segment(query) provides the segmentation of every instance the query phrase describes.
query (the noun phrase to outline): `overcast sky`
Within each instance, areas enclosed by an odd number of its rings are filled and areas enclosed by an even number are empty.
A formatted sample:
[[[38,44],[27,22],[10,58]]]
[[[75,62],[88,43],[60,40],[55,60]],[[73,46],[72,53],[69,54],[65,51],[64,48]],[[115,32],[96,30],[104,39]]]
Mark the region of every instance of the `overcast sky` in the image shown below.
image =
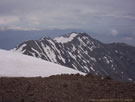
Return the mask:
[[[103,35],[113,37],[118,39],[118,37],[121,41],[135,43],[135,0],[0,0],[0,29],[12,29],[29,30],[50,29],[81,29]]]

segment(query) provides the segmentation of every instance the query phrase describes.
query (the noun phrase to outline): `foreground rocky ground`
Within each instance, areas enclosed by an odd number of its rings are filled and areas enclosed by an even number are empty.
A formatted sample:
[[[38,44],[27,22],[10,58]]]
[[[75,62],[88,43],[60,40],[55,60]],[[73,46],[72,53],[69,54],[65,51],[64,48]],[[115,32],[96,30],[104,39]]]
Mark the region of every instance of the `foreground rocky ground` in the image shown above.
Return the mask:
[[[101,79],[98,77],[94,77],[91,75],[82,76],[78,74],[74,75],[61,75],[53,76],[45,78],[38,77],[34,78],[0,78],[0,102],[135,102],[135,83],[129,83],[114,81],[109,78]]]

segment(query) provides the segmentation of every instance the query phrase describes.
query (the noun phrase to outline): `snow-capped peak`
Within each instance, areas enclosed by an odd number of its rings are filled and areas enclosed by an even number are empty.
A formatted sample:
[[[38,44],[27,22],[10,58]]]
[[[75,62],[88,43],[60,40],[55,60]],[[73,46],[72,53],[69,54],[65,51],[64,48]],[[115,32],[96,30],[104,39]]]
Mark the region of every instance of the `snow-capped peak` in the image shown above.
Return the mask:
[[[54,38],[54,40],[58,42],[59,43],[66,43],[71,41],[79,34],[75,33],[72,33],[68,36],[62,36]]]
[[[54,39],[49,38],[45,38],[42,40],[33,40],[22,43],[16,47],[15,51],[13,52],[18,52],[31,56],[41,59],[45,60],[75,69],[86,73],[93,73],[94,75],[109,76],[109,75],[115,79],[128,80],[129,82],[129,78],[135,80],[134,61],[135,56],[134,55],[135,50],[134,47],[129,46],[121,44],[104,44],[101,42],[89,36],[89,34],[82,32],[83,33],[78,33],[74,32],[67,35],[62,36],[54,38]],[[129,69],[128,69],[130,66],[130,72]],[[123,72],[124,74],[120,73]],[[130,49],[132,50],[127,50]],[[115,77],[118,76],[117,78]]]

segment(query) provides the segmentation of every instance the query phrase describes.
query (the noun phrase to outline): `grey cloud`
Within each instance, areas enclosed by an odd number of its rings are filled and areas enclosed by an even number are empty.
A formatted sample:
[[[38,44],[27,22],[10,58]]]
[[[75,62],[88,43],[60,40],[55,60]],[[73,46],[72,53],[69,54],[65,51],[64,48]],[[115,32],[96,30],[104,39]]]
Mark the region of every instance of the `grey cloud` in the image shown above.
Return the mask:
[[[55,29],[53,28],[62,29],[70,29],[68,28],[77,29],[83,29],[87,31],[91,31],[97,33],[97,34],[112,35],[112,30],[115,29],[120,33],[116,36],[121,36],[125,34],[129,35],[134,34],[135,30],[134,31],[135,23],[135,0],[0,0],[0,28],[5,27],[10,28],[14,27],[15,28],[44,29]]]

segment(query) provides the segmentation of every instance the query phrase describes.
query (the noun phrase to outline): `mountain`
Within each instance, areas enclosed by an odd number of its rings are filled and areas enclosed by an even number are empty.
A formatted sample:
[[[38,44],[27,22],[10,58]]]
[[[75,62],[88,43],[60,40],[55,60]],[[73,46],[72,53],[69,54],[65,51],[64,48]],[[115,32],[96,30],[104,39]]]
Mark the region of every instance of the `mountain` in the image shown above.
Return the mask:
[[[10,51],[0,50],[0,77],[35,77],[39,76],[46,77],[53,75],[62,74],[74,74],[79,73],[83,75],[85,74],[76,70],[74,70],[70,68],[69,68],[56,64],[46,61],[29,56],[13,52]]]
[[[55,38],[54,39],[45,37],[46,38],[42,38],[39,40],[30,40],[22,43],[16,47],[13,51],[21,53],[38,58],[52,62],[78,70],[87,73],[91,73],[95,75],[107,76],[111,76],[113,79],[125,81],[135,81],[135,47],[130,46],[122,43],[119,43],[105,44],[99,41],[94,39],[87,34],[85,33],[71,33],[69,34],[64,36],[60,36]]]

